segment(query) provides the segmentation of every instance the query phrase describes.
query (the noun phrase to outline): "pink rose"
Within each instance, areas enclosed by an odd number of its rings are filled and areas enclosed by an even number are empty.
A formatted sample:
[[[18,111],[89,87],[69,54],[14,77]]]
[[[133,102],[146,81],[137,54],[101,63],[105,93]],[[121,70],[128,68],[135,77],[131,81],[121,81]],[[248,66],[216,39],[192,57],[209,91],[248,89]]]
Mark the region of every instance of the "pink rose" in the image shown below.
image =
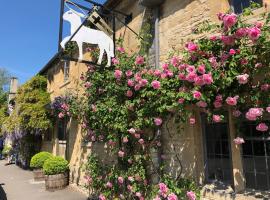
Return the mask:
[[[268,91],[270,87],[270,85],[268,84],[265,84],[261,85],[261,90],[264,91]]]
[[[198,72],[201,74],[205,74],[206,69],[205,71],[205,65],[201,65],[199,66],[198,67]]]
[[[144,143],[144,139],[139,139],[138,142],[139,144],[143,145]]]
[[[237,15],[233,13],[231,14],[227,14],[223,17],[223,21],[224,25],[226,28],[230,28],[236,24],[237,22]]]
[[[128,97],[132,97],[133,96],[133,92],[130,90],[129,89],[126,93],[127,98]]]
[[[261,34],[261,30],[259,28],[255,27],[251,28],[249,28],[248,33],[249,38],[253,41],[255,41],[259,38]]]
[[[228,105],[235,106],[237,103],[237,101],[239,97],[237,96],[233,97],[227,97],[226,102]]]
[[[106,197],[102,194],[99,195],[99,200],[106,200]]]
[[[193,72],[189,73],[186,77],[186,80],[190,82],[194,82],[196,77],[197,77],[197,74]]]
[[[64,118],[65,115],[61,112],[58,114],[58,118],[60,119]]]
[[[159,183],[159,192],[162,194],[166,194],[168,192],[168,188],[167,185],[163,183]]]
[[[239,84],[246,84],[248,81],[249,75],[247,74],[244,74],[236,76],[237,80],[238,80]]]
[[[128,143],[128,141],[129,141],[127,137],[125,137],[122,139],[123,143]]]
[[[120,70],[115,70],[114,75],[116,79],[120,79],[122,76],[122,71]]]
[[[214,101],[214,103],[213,103],[215,108],[221,108],[222,106],[222,101],[216,101],[218,100]]]
[[[127,70],[125,73],[127,77],[131,77],[133,74],[134,73],[130,70]]]
[[[126,50],[122,47],[118,47],[117,50],[118,51],[121,53],[124,53],[125,51]]]
[[[202,95],[201,92],[197,91],[193,91],[193,98],[199,100],[200,100]]]
[[[221,41],[226,45],[231,46],[235,44],[235,38],[234,40],[233,36],[229,36],[223,35],[221,37]]]
[[[186,69],[187,72],[189,73],[196,72],[196,70],[194,66],[188,66]]]
[[[170,193],[172,194],[169,194],[167,199],[170,200],[178,200],[178,198],[174,193]]]
[[[154,122],[156,126],[160,126],[162,123],[162,119],[160,118],[154,118]]]
[[[135,195],[137,197],[141,197],[143,195],[139,192],[136,192]]]
[[[196,200],[196,196],[194,192],[190,191],[186,193],[187,196],[189,200]]]
[[[180,73],[178,76],[179,80],[186,80],[186,77],[184,73]]]
[[[207,107],[207,103],[203,101],[200,101],[196,103],[197,106],[202,108],[206,108]]]
[[[120,176],[119,178],[118,176],[118,182],[119,184],[123,184],[124,182],[124,178]]]
[[[192,126],[193,125],[197,122],[196,121],[194,117],[190,117],[189,122]]]
[[[153,80],[151,84],[154,89],[160,89],[161,86],[159,81],[155,80],[154,81]]]
[[[238,110],[234,110],[232,114],[233,114],[234,117],[239,117],[242,113]]]
[[[129,175],[128,179],[130,182],[134,182],[134,178],[130,176]]]
[[[169,66],[169,64],[165,63],[162,64],[162,69],[164,70],[168,70]]]
[[[148,81],[149,80],[143,79],[142,78],[139,82],[139,85],[140,83],[141,87],[145,87],[147,85]]]
[[[187,48],[189,52],[194,52],[198,50],[198,46],[192,42],[188,42],[190,43],[186,44],[186,48]]]
[[[137,56],[136,59],[135,63],[136,65],[140,65],[144,64],[144,57],[142,56]]]
[[[135,134],[136,132],[137,131],[133,128],[131,128],[127,131],[131,134]]]
[[[89,82],[87,82],[84,84],[85,88],[89,88],[93,85]]]
[[[158,77],[161,75],[161,71],[157,69],[154,71],[154,75]]]
[[[212,74],[210,73],[208,74],[203,74],[203,81],[204,81],[206,85],[209,85],[213,83],[213,81]]]
[[[114,58],[112,58],[112,62],[114,65],[118,65],[120,63],[118,59]]]
[[[214,122],[219,123],[222,119],[220,115],[213,115],[212,119],[213,119]]]
[[[244,139],[239,137],[238,137],[233,140],[236,145],[239,145],[245,143]]]
[[[107,188],[112,188],[112,186],[113,186],[111,182],[107,182],[106,185]]]
[[[197,76],[194,80],[194,85],[197,86],[201,86],[205,85],[205,81],[203,80],[203,76]]]
[[[129,79],[127,83],[129,87],[133,87],[134,85],[134,81],[130,79]]]
[[[234,49],[230,49],[229,52],[230,55],[232,55],[236,54],[236,51]]]
[[[268,130],[268,126],[264,123],[261,123],[256,126],[256,130],[263,132],[266,132]]]
[[[237,38],[241,38],[247,36],[248,32],[249,31],[245,28],[240,28],[236,31],[235,35]]]
[[[217,36],[210,36],[210,40],[212,41],[216,41],[217,40]]]
[[[123,150],[122,152],[121,149],[118,153],[118,156],[122,158],[123,158],[125,154]]]
[[[183,104],[185,100],[184,98],[180,98],[178,101],[179,104]]]
[[[269,105],[266,109],[267,112],[270,113],[270,107]]]
[[[175,67],[179,64],[179,58],[175,57],[174,56],[171,60],[171,64]]]

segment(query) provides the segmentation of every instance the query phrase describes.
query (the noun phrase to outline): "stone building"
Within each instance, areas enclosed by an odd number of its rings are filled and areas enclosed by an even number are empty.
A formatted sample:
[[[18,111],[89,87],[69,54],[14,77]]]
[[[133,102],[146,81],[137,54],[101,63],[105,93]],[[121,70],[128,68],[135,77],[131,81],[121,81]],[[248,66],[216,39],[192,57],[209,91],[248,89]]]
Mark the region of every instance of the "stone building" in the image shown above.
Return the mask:
[[[182,176],[194,179],[199,185],[203,186],[202,197],[206,199],[270,199],[268,192],[258,192],[270,190],[270,139],[266,139],[255,137],[256,131],[253,124],[244,122],[243,127],[246,131],[246,142],[242,147],[238,147],[232,142],[236,135],[232,113],[228,109],[225,122],[216,124],[207,123],[204,116],[198,109],[194,109],[194,113],[198,122],[193,128],[188,126],[180,133],[172,121],[168,121],[168,127],[163,127],[162,131],[167,167],[169,172],[176,177],[182,170]],[[193,34],[195,28],[206,20],[211,21],[217,21],[216,13],[225,12],[231,9],[240,14],[244,8],[248,6],[248,0],[168,0],[161,1],[132,0],[109,0],[104,4],[108,8],[116,9],[133,16],[127,25],[138,34],[149,22],[153,36],[149,52],[149,63],[156,67],[166,59],[171,49],[182,49],[186,41],[202,36]],[[78,122],[72,119],[68,121],[58,121],[55,125],[54,130],[50,131],[51,136],[45,138],[43,149],[67,158],[70,162],[71,174],[71,182],[80,185],[84,184],[82,167],[90,150],[89,145],[83,142],[81,129]],[[55,56],[39,73],[46,74],[48,78],[48,90],[51,95],[51,99],[71,91],[80,93],[82,89],[80,85],[80,75],[88,69],[85,64],[72,61],[61,61]],[[137,36],[128,27],[117,21],[116,38],[122,38],[126,49],[130,52],[137,50],[138,44]],[[260,14],[268,10],[269,0],[255,0],[263,6],[254,11],[255,16],[247,20],[260,19]],[[181,160],[181,164],[177,162],[176,156]],[[124,21],[123,17],[119,15],[119,20]],[[85,58],[89,58],[86,52]]]

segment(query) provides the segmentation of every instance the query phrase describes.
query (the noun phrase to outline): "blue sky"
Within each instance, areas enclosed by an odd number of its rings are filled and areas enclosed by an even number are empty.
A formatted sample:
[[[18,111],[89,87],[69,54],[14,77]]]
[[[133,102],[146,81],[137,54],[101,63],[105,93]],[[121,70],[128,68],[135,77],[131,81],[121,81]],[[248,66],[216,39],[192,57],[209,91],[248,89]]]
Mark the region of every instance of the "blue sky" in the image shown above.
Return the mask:
[[[14,76],[18,77],[21,84],[36,74],[49,60],[57,51],[58,45],[59,18],[60,6],[60,0],[48,0],[44,1],[38,0],[4,0],[1,2],[0,23],[0,66],[5,68]],[[96,2],[104,3],[104,0],[96,0]],[[65,23],[65,31],[69,26]],[[82,4],[90,6],[90,4],[80,3]],[[82,0],[75,0],[78,2],[82,2]]]

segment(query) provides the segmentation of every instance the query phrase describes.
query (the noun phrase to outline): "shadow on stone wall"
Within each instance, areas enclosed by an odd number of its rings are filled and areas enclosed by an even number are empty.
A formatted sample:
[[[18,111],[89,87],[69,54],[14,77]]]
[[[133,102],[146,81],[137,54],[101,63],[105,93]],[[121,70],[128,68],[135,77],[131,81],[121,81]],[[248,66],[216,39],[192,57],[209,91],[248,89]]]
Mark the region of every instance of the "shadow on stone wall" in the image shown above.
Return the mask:
[[[7,197],[5,192],[2,186],[2,185],[6,185],[4,183],[0,183],[0,199],[3,200],[7,200]]]

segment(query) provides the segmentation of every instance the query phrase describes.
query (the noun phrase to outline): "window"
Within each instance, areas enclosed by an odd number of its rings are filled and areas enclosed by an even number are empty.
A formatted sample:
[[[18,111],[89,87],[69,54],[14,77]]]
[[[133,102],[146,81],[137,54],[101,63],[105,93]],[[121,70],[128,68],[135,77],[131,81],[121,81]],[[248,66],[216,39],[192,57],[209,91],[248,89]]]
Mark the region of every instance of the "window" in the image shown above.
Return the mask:
[[[47,129],[44,133],[44,141],[49,141],[47,142],[52,141],[52,134],[53,130],[51,129]]]
[[[231,153],[229,141],[229,127],[227,122],[219,123],[208,123],[205,114],[202,117],[204,137],[205,147],[205,153],[206,175],[206,182],[219,181],[231,185],[232,183],[232,168]]]
[[[58,122],[57,135],[59,140],[66,140],[67,128],[67,121],[69,121],[65,118],[63,119],[59,119]]]
[[[69,77],[70,69],[70,62],[69,61],[65,61],[64,64],[64,82],[68,81]]]
[[[244,135],[245,142],[242,146],[243,167],[246,180],[246,188],[262,190],[270,190],[270,140],[269,133],[263,133],[256,130],[256,123],[248,122],[243,122],[241,126],[241,131]]]
[[[258,4],[262,5],[262,0],[251,0],[253,1],[249,0],[231,0],[231,2],[234,12],[238,14],[242,13],[243,9],[244,9],[250,6],[251,2],[260,3]]]

